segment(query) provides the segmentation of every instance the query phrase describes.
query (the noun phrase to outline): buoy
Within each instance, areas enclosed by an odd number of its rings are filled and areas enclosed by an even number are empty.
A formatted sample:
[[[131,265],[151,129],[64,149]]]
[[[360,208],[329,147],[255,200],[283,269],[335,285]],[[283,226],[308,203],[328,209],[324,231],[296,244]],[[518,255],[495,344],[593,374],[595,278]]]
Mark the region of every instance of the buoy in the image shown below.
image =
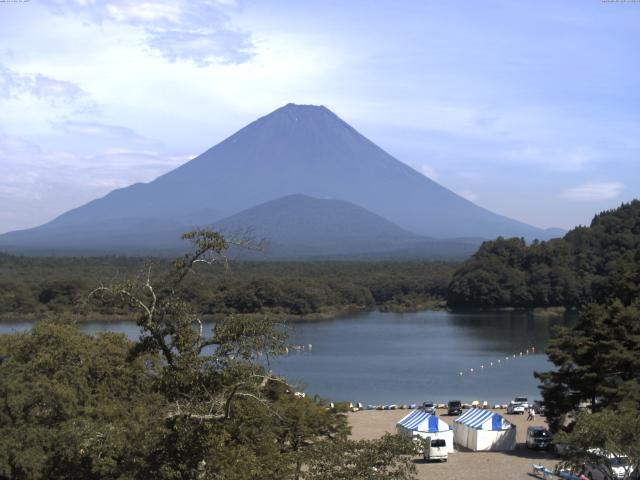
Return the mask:
[[[484,367],[484,365],[481,365],[481,369],[485,368]]]
[[[470,372],[473,373],[474,371],[474,369],[472,368],[470,368]]]
[[[463,374],[462,370],[461,372],[460,370],[459,375],[462,376]]]

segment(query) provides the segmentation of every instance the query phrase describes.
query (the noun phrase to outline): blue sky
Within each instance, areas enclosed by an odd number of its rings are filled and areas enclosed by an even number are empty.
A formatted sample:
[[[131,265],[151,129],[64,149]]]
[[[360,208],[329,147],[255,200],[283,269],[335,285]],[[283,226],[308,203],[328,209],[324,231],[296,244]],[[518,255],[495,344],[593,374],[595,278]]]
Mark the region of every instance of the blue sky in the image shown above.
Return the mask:
[[[172,0],[152,1],[33,0],[22,3],[0,3],[0,232],[38,225],[69,209],[131,183],[150,180],[197,155],[256,118],[289,102],[324,104],[391,154],[452,190],[493,211],[542,227],[569,227],[589,222],[594,213],[640,196],[640,3],[592,0],[560,1],[308,1]]]

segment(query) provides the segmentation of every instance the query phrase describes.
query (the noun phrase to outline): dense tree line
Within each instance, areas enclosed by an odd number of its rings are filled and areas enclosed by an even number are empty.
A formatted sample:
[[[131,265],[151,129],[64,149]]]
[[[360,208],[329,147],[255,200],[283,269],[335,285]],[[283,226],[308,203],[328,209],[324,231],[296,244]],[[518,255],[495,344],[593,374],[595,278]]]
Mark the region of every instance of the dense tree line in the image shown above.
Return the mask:
[[[375,441],[349,441],[345,416],[319,399],[295,396],[284,378],[273,375],[264,359],[283,352],[286,342],[285,332],[275,323],[253,316],[228,316],[216,322],[212,331],[205,331],[199,313],[185,296],[181,287],[188,277],[203,272],[229,246],[226,240],[215,232],[199,231],[184,235],[194,243],[193,253],[175,262],[174,267],[156,275],[147,270],[137,277],[107,281],[91,292],[90,299],[104,306],[133,311],[142,334],[137,342],[128,341],[124,335],[109,333],[87,336],[65,318],[37,323],[29,332],[0,336],[0,479],[94,479],[225,480],[279,479],[304,480],[351,479],[410,480],[416,468],[407,455],[416,452],[409,438],[388,435]]]
[[[579,470],[586,463],[593,465],[607,478],[633,478],[640,469],[640,427],[638,416],[640,409],[640,233],[640,202],[635,201],[596,216],[590,227],[574,229],[562,239],[551,242],[553,246],[541,244],[523,247],[518,242],[501,240],[485,247],[485,253],[491,249],[504,266],[493,271],[511,269],[520,274],[519,281],[513,281],[514,275],[507,281],[492,284],[494,291],[484,293],[486,299],[496,295],[495,290],[505,290],[503,301],[525,297],[533,292],[547,293],[546,304],[562,303],[580,308],[580,317],[574,326],[557,328],[546,352],[556,369],[536,374],[545,403],[545,414],[558,442],[565,444],[564,463]],[[614,474],[613,465],[616,461],[625,466],[624,476]],[[564,277],[550,274],[562,268],[566,269]],[[550,268],[545,274],[533,275],[542,271],[541,264]]]
[[[406,263],[382,262],[378,263],[338,262],[234,262],[229,272],[219,265],[188,279],[181,287],[183,294],[197,310],[209,315],[239,313],[268,314],[287,316],[333,315],[352,310],[368,310],[376,306],[384,310],[399,310],[420,309],[443,300],[456,265],[447,263]],[[167,272],[171,267],[169,260],[116,257],[92,258],[57,257],[19,257],[0,254],[0,318],[69,312],[83,315],[115,313],[125,315],[128,311],[108,309],[86,301],[89,292],[102,282],[134,276],[147,267],[155,273]]]
[[[535,241],[528,246],[523,239],[500,239],[483,243],[479,250],[455,272],[447,294],[448,304],[455,307],[520,307],[524,308],[556,306],[577,307],[593,302],[601,303],[614,296],[627,303],[640,294],[640,201],[636,200],[610,211],[606,211],[595,216],[589,227],[578,227],[567,233],[563,238],[542,242]]]

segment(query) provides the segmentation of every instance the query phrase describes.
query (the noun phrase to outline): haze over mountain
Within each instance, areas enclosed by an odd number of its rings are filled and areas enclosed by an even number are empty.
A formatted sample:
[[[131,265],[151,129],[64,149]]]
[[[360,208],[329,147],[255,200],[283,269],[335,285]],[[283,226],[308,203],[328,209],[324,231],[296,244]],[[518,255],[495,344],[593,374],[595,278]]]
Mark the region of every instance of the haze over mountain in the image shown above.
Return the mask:
[[[194,159],[147,184],[137,184],[113,191],[104,197],[65,213],[45,225],[0,236],[0,247],[52,249],[74,249],[80,246],[124,250],[145,247],[155,250],[175,247],[178,232],[196,225],[207,225],[257,205],[290,195],[301,194],[322,199],[333,199],[352,203],[349,211],[361,207],[369,220],[377,215],[375,224],[389,235],[385,242],[394,235],[405,238],[423,236],[443,239],[459,237],[494,238],[500,235],[544,239],[550,236],[549,232],[488,211],[459,196],[392,157],[324,107],[289,104],[257,120]],[[356,225],[340,221],[340,216],[327,215],[322,229],[314,229],[323,244],[346,245],[349,229],[358,230]],[[262,206],[252,218],[257,225],[261,217],[273,227],[278,223],[269,218],[271,205]],[[296,242],[293,225],[289,222],[286,227],[289,242]],[[344,210],[344,203],[324,204],[323,208],[340,207]],[[298,196],[287,202],[304,201],[306,197]],[[270,234],[279,236],[272,228]]]

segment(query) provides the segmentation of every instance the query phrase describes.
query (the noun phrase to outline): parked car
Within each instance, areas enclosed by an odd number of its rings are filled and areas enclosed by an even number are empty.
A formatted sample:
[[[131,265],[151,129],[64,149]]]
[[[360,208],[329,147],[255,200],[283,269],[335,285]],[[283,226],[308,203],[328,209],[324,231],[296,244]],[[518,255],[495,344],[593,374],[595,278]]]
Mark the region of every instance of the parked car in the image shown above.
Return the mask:
[[[515,397],[509,404],[507,408],[507,414],[523,414],[529,407],[528,399],[525,397]]]
[[[584,474],[591,480],[611,480],[619,478],[625,478],[625,474],[633,473],[633,467],[630,463],[628,457],[624,456],[618,456],[610,453],[606,453],[598,450],[590,450],[591,452],[596,454],[593,462],[587,463],[584,466]],[[608,470],[605,466],[610,466],[611,471],[614,475],[613,479],[604,473]],[[634,478],[633,474],[630,478]],[[637,473],[635,477],[637,479]]]
[[[528,398],[526,397],[515,397],[514,400],[511,401],[511,403],[516,404],[522,405],[525,409],[525,410],[529,408],[530,404],[529,406]]]
[[[539,426],[531,426],[527,428],[526,442],[526,446],[531,449],[549,449],[552,444],[552,437],[549,431],[543,427]]]
[[[448,452],[447,448],[446,439],[441,438],[437,438],[427,437],[425,440],[425,445],[423,453],[423,457],[425,461],[438,460],[447,462],[448,458]]]
[[[425,401],[427,402],[423,402],[421,409],[426,412],[435,415],[436,413],[436,405],[434,402],[430,401]]]
[[[533,402],[533,409],[534,407],[536,413],[543,415],[545,414],[545,406],[544,402],[540,400],[537,400]]]
[[[447,405],[447,411],[448,415],[460,415],[462,412],[462,405],[461,401],[455,400],[451,401],[449,401]]]

